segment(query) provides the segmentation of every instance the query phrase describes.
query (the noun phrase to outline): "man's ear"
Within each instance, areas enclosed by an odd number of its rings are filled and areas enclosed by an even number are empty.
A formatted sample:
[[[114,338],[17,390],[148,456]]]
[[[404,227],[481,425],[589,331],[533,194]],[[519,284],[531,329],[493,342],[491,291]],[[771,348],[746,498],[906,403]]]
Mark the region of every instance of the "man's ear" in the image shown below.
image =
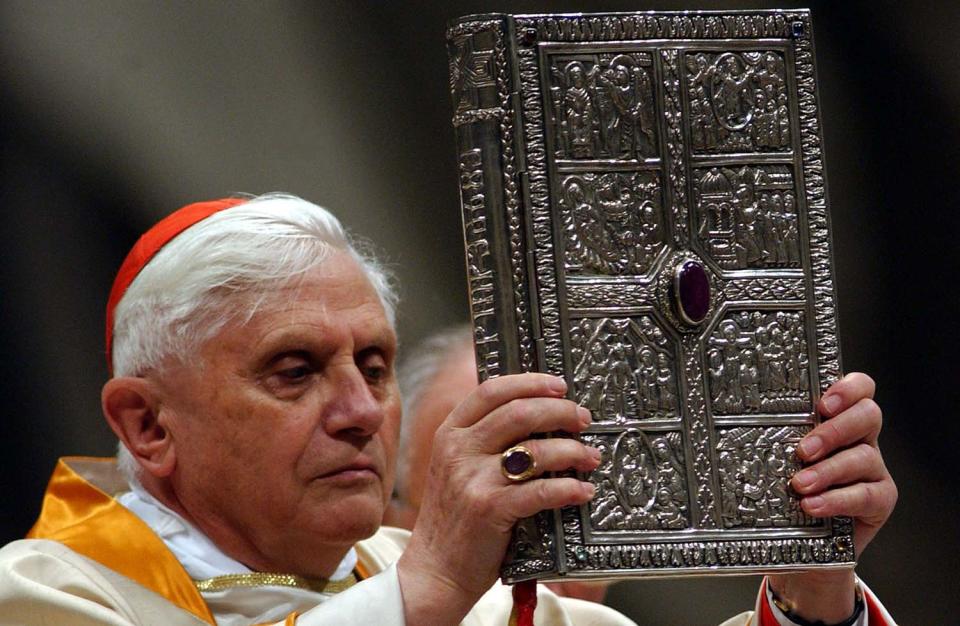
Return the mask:
[[[160,403],[153,385],[145,379],[134,377],[120,377],[111,379],[104,385],[101,395],[102,410],[110,427],[145,471],[156,478],[165,478],[173,472],[176,459],[173,437],[159,419]]]

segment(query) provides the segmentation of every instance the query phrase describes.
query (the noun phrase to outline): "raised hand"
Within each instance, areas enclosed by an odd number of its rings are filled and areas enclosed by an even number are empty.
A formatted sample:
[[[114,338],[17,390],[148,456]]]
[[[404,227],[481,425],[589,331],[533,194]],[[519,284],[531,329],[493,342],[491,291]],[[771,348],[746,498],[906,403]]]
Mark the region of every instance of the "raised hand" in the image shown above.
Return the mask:
[[[855,550],[860,555],[892,513],[898,496],[897,488],[884,463],[878,444],[882,423],[881,410],[874,400],[875,382],[863,373],[851,373],[830,387],[816,406],[825,420],[801,440],[797,454],[809,465],[792,477],[791,486],[801,497],[802,510],[815,517],[848,516],[853,518]],[[852,569],[769,576],[769,583],[774,593],[795,607],[794,612],[805,619],[839,622],[850,616],[854,607],[854,575]]]
[[[436,433],[425,495],[409,546],[397,564],[408,623],[455,624],[494,582],[515,522],[545,509],[584,504],[594,495],[594,485],[572,478],[543,478],[542,473],[572,468],[587,473],[599,465],[599,452],[571,438],[529,439],[532,434],[559,431],[578,433],[590,425],[589,411],[564,398],[566,383],[557,377],[532,373],[490,379],[473,391],[450,415]],[[501,472],[501,453],[517,443],[529,448],[536,460],[537,474],[526,482],[512,482]]]

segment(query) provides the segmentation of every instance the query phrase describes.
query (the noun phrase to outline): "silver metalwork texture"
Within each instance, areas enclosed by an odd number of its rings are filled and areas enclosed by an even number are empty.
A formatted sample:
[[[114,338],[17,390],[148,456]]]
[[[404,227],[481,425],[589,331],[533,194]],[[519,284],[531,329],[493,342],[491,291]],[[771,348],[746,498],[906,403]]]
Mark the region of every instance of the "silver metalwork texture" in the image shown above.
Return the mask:
[[[739,573],[850,566],[853,562],[852,523],[848,518],[817,519],[805,515],[787,484],[798,467],[796,444],[818,421],[815,400],[841,373],[810,15],[804,10],[738,12],[469,16],[456,21],[447,31],[468,276],[480,379],[516,372],[541,371],[566,377],[572,398],[592,411],[593,423],[580,438],[603,451],[599,468],[583,477],[597,485],[596,497],[584,506],[544,512],[517,525],[501,574],[505,580]]]

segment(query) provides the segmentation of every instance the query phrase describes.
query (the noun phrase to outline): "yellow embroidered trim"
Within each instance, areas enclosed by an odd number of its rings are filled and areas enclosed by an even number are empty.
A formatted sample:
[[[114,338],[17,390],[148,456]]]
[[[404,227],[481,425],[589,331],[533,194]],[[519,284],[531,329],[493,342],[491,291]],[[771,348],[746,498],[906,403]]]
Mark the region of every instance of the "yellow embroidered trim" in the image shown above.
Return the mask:
[[[255,572],[243,574],[224,575],[193,582],[199,592],[214,592],[236,587],[281,586],[307,589],[317,592],[333,594],[346,590],[358,582],[355,574],[351,573],[347,578],[336,581],[332,581],[325,579],[314,579],[288,574],[264,573]]]

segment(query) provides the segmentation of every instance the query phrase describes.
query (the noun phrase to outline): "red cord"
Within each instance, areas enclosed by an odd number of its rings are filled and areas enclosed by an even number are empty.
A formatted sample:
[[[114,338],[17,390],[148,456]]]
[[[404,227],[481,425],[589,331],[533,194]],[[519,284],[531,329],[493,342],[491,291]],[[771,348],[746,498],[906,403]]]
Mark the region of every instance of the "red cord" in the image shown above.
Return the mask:
[[[530,580],[515,584],[512,591],[514,604],[510,621],[510,626],[533,626],[534,622],[533,619],[537,601],[536,580]]]

